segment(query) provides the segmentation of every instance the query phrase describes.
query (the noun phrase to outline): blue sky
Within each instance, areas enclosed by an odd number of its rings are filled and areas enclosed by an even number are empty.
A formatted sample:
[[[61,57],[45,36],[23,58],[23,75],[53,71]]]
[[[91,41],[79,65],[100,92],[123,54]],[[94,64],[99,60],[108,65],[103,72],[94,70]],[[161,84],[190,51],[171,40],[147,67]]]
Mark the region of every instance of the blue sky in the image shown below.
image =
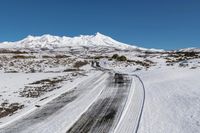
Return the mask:
[[[189,47],[200,47],[200,0],[0,0],[0,42],[5,41],[14,41],[19,40],[29,35],[40,35],[45,34],[75,36],[82,34],[94,34],[97,32],[110,36],[115,39],[130,44],[136,44],[142,47],[152,48],[175,49]]]

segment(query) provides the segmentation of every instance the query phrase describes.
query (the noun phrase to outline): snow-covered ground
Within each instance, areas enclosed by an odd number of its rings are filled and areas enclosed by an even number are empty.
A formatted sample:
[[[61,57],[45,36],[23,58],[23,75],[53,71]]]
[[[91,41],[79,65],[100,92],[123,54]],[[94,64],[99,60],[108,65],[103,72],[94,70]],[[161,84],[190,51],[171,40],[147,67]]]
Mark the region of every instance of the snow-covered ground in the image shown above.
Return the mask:
[[[138,73],[140,77],[141,77],[145,84],[146,94],[146,99],[139,130],[140,133],[195,133],[200,132],[200,91],[200,79],[199,77],[200,73],[200,69],[196,69],[192,70],[193,69],[173,68],[164,68],[162,69],[157,69],[149,71],[143,72]]]
[[[22,73],[1,73],[0,78],[2,80],[0,85],[1,89],[1,93],[0,91],[1,96],[0,98],[1,104],[3,103],[7,103],[8,105],[14,103],[19,103],[24,106],[23,108],[6,117],[1,118],[0,121],[1,124],[0,127],[5,126],[5,124],[9,123],[14,120],[17,119],[23,115],[27,113],[29,113],[33,111],[37,108],[35,105],[39,105],[40,106],[47,103],[48,102],[62,94],[72,88],[79,84],[81,82],[88,79],[89,78],[94,78],[95,75],[99,75],[99,72],[89,71],[85,76],[81,74],[76,74],[78,75],[73,76],[73,73]],[[59,83],[59,88],[56,88],[51,91],[45,93],[37,97],[25,97],[20,95],[20,92],[23,91],[24,87],[35,82],[48,79],[53,79],[58,77],[62,77],[65,76],[65,80],[63,82]]]

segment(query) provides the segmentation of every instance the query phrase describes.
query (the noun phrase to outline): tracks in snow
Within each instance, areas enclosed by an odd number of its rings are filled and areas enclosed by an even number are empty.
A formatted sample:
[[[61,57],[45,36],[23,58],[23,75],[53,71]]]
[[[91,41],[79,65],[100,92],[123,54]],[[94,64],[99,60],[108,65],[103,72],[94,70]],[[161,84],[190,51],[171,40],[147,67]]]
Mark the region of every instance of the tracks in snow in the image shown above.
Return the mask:
[[[92,90],[96,84],[97,85],[100,81],[104,80],[100,78],[102,75],[101,76],[97,76],[91,80],[89,81],[87,81],[80,86],[74,88],[65,93],[62,94],[58,97],[54,99],[50,102],[43,106],[39,108],[33,112],[18,120],[10,124],[6,127],[1,129],[0,130],[1,133],[9,133],[18,132],[18,133],[22,132],[26,132],[27,129],[31,127],[38,124],[38,123],[42,122],[47,119],[51,116],[59,112],[62,108],[75,100],[85,94]]]
[[[120,119],[121,113],[125,104],[129,93],[131,82],[133,80],[129,80],[127,83],[123,84],[116,84],[112,82],[112,80],[111,79],[108,83],[107,88],[105,88],[101,94],[98,99],[79,119],[67,132],[68,133],[105,133],[112,132]]]
[[[130,90],[130,94],[128,99],[127,104],[125,108],[121,118],[116,128],[114,133],[137,133],[139,128],[140,120],[142,116],[143,109],[145,100],[145,90],[144,85],[142,81],[139,76],[135,75],[131,75],[134,76],[134,83],[131,88],[135,88]]]
[[[145,90],[144,85],[141,79],[136,75],[131,75],[134,76],[134,80],[129,76],[128,82],[124,84],[116,84],[112,81],[112,77],[105,76],[97,76],[91,80],[87,81],[80,86],[76,87],[54,99],[50,102],[43,106],[39,108],[35,111],[12,123],[4,128],[0,129],[0,132],[5,133],[11,133],[16,132],[20,133],[24,132],[25,133],[29,132],[34,133],[53,133],[57,132],[76,133],[109,133],[107,132],[116,133],[122,133],[124,132],[129,133],[138,132],[140,120],[141,118],[144,105],[145,97]],[[132,83],[133,80],[136,83]]]

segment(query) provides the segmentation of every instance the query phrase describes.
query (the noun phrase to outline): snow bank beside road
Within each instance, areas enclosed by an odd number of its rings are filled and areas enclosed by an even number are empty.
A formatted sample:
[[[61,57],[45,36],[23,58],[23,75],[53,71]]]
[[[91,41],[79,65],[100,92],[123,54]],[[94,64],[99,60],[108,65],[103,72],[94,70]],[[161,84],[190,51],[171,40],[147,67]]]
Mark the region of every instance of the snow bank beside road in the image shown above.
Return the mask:
[[[195,133],[200,132],[200,97],[199,99],[200,93],[200,78],[199,80],[200,71],[197,69],[193,70],[189,69],[158,69],[156,70],[148,71],[140,73],[140,75],[145,84],[146,92],[146,97],[143,115],[140,124],[139,133]]]
[[[2,76],[3,81],[1,85],[0,83],[1,90],[5,92],[6,93],[2,93],[1,100],[8,99],[9,99],[9,102],[17,102],[22,104],[26,106],[23,109],[19,110],[12,115],[7,117],[2,118],[0,121],[0,128],[1,128],[16,120],[17,120],[26,115],[32,112],[36,109],[35,105],[39,105],[42,106],[48,102],[69,90],[81,83],[81,82],[86,81],[100,75],[101,73],[102,72],[98,72],[92,71],[86,74],[89,76],[78,76],[77,75],[75,79],[70,78],[71,80],[65,81],[60,89],[56,89],[43,95],[40,97],[36,98],[32,98],[20,97],[19,93],[20,89],[21,88],[22,88],[27,84],[46,78],[51,78],[57,76],[67,75],[69,73],[29,73],[31,74],[17,73],[11,74],[3,73],[0,77]]]

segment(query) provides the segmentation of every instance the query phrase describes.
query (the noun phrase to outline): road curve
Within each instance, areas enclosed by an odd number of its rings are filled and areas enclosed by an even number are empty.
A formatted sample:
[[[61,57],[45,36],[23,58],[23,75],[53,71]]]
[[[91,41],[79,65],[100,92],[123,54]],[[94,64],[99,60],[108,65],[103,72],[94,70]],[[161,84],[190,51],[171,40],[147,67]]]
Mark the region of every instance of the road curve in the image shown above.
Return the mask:
[[[114,132],[115,133],[137,133],[138,131],[139,126],[141,117],[142,117],[142,114],[145,101],[145,90],[144,85],[142,81],[139,76],[135,75],[131,75],[129,76],[133,76],[133,83],[130,92],[129,96],[128,101],[125,108],[121,118]]]
[[[145,102],[145,97],[146,91],[145,93],[145,88],[144,84],[142,80],[138,75],[133,75],[137,78],[138,78],[141,83],[143,92],[143,99],[140,113],[137,126],[135,133],[137,133],[139,128],[140,123],[143,111]]]

